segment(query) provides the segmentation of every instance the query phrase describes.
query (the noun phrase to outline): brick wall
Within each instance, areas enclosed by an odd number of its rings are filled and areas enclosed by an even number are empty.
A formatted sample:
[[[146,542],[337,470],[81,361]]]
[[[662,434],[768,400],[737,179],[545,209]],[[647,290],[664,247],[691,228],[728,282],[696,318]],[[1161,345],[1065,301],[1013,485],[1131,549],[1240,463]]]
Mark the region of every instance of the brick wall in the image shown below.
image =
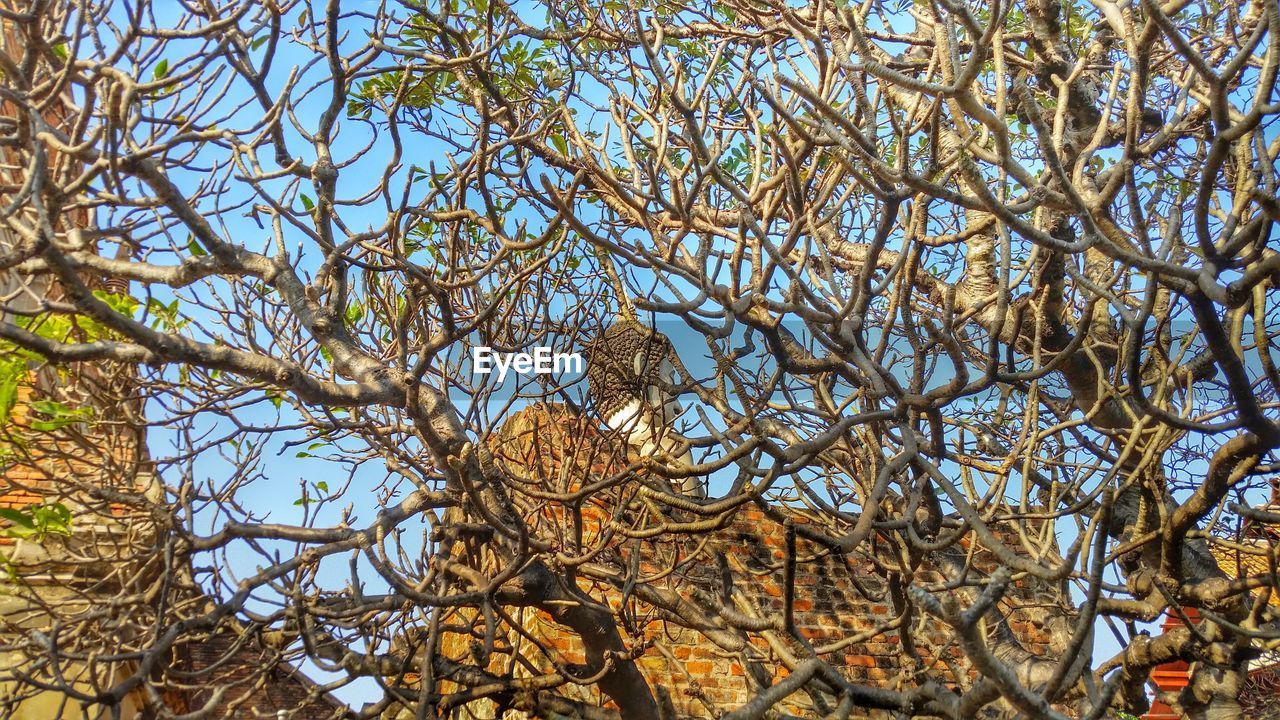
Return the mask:
[[[802,653],[802,642],[777,629],[748,633],[728,627],[718,608],[728,604],[740,620],[777,621],[784,615],[789,548],[786,521],[801,526],[811,521],[802,511],[786,511],[781,522],[753,506],[741,507],[704,531],[625,540],[608,532],[621,524],[636,531],[656,521],[633,503],[636,483],[623,483],[583,496],[580,515],[551,503],[525,505],[539,538],[557,543],[568,557],[594,551],[603,543],[618,567],[635,561],[653,585],[705,610],[704,626],[691,629],[667,620],[660,609],[635,597],[625,598],[611,584],[578,580],[585,595],[616,609],[625,605],[633,626],[623,630],[651,687],[679,718],[707,718],[740,705],[787,674],[782,656]],[[884,565],[894,560],[876,555],[881,545],[873,541],[871,554],[832,554],[797,533],[794,542],[794,623],[797,634],[852,681],[884,687],[910,687],[917,667],[903,649]],[[573,493],[584,477],[598,479],[623,469],[621,462],[597,430],[559,406],[541,406],[519,412],[489,444],[499,465],[541,492]],[[545,672],[585,661],[580,642],[543,613],[524,608],[513,615],[514,628],[502,628],[487,668],[493,674],[530,675],[514,658]],[[1031,653],[1048,654],[1050,638],[1043,622],[1057,598],[1057,589],[1022,581],[1003,601],[1013,631]],[[910,627],[916,657],[955,684],[966,685],[973,677],[960,652],[934,618],[920,617]],[[454,662],[474,664],[485,626],[472,611],[454,610],[443,618],[445,633],[440,652]],[[801,717],[821,716],[831,709],[823,699],[796,694],[775,710]],[[558,691],[592,704],[609,704],[590,686],[567,686]],[[466,707],[471,718],[494,717],[494,703],[480,700]],[[937,572],[925,567],[916,573],[917,583],[940,579]],[[982,552],[973,554],[977,573],[994,565]],[[486,560],[474,555],[466,560],[483,571]]]
[[[339,720],[353,716],[347,707],[294,667],[280,660],[272,650],[264,647],[240,628],[227,628],[222,631],[195,638],[179,647],[174,668],[182,672],[195,673],[200,687],[169,694],[169,708],[177,712],[189,712],[202,708],[214,698],[215,688],[222,693],[215,703],[211,718],[261,718],[273,720]]]
[[[0,506],[22,509],[45,503],[61,503],[72,511],[71,534],[25,539],[0,538],[0,553],[18,581],[0,572],[0,718],[53,719],[63,704],[48,693],[13,682],[5,670],[41,668],[42,645],[32,642],[31,630],[45,631],[56,621],[64,634],[64,650],[115,653],[146,646],[145,628],[204,613],[210,604],[182,568],[165,568],[162,536],[151,512],[163,508],[164,497],[148,461],[136,405],[120,375],[110,376],[103,366],[37,373],[19,389],[18,400],[0,434],[5,453],[0,463]],[[144,717],[158,702],[177,714],[201,708],[222,688],[208,718],[269,718],[273,720],[329,720],[350,717],[350,710],[231,622],[208,634],[183,638],[168,664],[157,668],[149,692],[136,692],[125,701],[123,718]],[[43,431],[32,405],[47,397],[94,407],[94,421]],[[101,691],[134,671],[132,663],[97,663],[91,673],[64,662],[67,675],[97,678],[80,684],[81,691]],[[170,573],[171,593],[153,593],[160,573]],[[118,603],[119,614],[101,613],[108,600]],[[72,703],[64,717],[83,717]]]
[[[64,633],[64,650],[112,654],[147,646],[147,628],[204,613],[211,604],[190,581],[189,569],[167,567],[164,557],[164,536],[154,521],[153,511],[164,512],[164,497],[147,456],[138,403],[130,394],[130,369],[97,365],[36,372],[18,390],[18,399],[0,433],[0,507],[27,509],[36,504],[61,503],[72,511],[71,534],[22,539],[0,538],[0,553],[18,581],[0,572],[0,718],[54,719],[62,703],[47,693],[12,682],[4,670],[40,668],[43,646],[32,641],[31,630],[46,631],[55,620]],[[183,638],[168,662],[153,673],[150,691],[136,692],[125,701],[123,718],[143,717],[159,703],[175,714],[200,709],[221,689],[206,718],[269,718],[273,720],[333,720],[352,716],[350,710],[233,623],[223,623],[215,633]],[[92,406],[94,421],[48,430],[39,425],[42,416],[34,409],[42,399],[57,399],[72,407]],[[131,663],[97,663],[91,673],[64,662],[66,674],[97,678],[80,686],[81,691],[99,691],[136,670]],[[155,584],[163,572],[169,574],[170,593],[155,593]],[[118,603],[118,614],[101,613],[107,600]],[[83,717],[72,703],[66,717]]]

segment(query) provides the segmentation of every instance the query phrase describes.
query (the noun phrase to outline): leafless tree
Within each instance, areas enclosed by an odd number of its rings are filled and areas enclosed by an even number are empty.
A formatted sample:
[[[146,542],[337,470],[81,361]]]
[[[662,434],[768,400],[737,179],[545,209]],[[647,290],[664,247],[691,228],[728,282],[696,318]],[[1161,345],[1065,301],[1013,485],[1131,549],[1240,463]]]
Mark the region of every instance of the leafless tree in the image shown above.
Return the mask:
[[[1277,2],[1200,0],[927,0],[506,3],[502,0],[384,3],[216,0],[28,2],[0,6],[6,32],[0,62],[5,353],[46,374],[102,362],[128,371],[125,405],[143,407],[160,489],[76,487],[77,497],[129,511],[149,524],[113,612],[73,614],[5,642],[25,659],[5,679],[111,709],[131,693],[215,682],[161,670],[177,645],[223,627],[336,673],[333,687],[371,677],[379,689],[365,716],[449,717],[479,699],[536,716],[653,718],[669,712],[637,661],[655,649],[630,632],[637,602],[669,624],[769,641],[772,678],[724,717],[761,718],[803,693],[838,718],[881,712],[896,717],[1102,717],[1145,712],[1151,668],[1177,658],[1192,663],[1189,688],[1165,699],[1188,718],[1235,718],[1250,661],[1275,644],[1276,544],[1226,529],[1280,520],[1255,506],[1276,465],[1280,256],[1271,245],[1277,205]],[[835,654],[723,597],[697,598],[645,572],[631,548],[664,539],[697,542],[746,508],[809,519],[792,530],[828,554],[874,558],[892,588],[892,621],[876,632],[911,646],[919,621],[944,629],[975,675],[921,662],[884,684],[849,680]],[[469,348],[582,347],[623,321],[658,330],[674,346],[675,373],[653,382],[685,405],[668,440],[632,454],[572,388],[468,372]],[[586,648],[584,663],[493,669],[522,609],[537,609]],[[1054,653],[1031,652],[1003,622],[1001,599],[1015,582],[1059,587]],[[38,433],[91,433],[142,419],[81,413],[68,390],[48,381]],[[465,618],[476,641],[469,656],[443,653],[442,637]],[[1187,608],[1191,624],[1150,637],[1142,625]],[[505,425],[533,400],[545,403],[543,424]],[[609,457],[568,461],[574,442]],[[545,452],[562,453],[550,472],[533,472]],[[964,558],[978,549],[989,558],[978,572]],[[88,681],[67,669],[109,666]],[[300,490],[293,455],[312,470]],[[582,531],[605,512],[608,531]]]

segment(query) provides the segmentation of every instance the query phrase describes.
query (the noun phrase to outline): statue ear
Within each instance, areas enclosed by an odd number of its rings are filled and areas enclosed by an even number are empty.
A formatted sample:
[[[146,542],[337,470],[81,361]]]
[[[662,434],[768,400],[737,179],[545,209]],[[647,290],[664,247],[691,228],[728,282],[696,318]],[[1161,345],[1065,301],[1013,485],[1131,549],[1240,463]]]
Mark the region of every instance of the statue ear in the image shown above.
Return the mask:
[[[642,347],[633,357],[633,369],[636,377],[644,377],[646,369],[646,353]]]
[[[678,385],[683,381],[674,364],[669,356],[664,356],[659,364],[661,378],[674,385]]]

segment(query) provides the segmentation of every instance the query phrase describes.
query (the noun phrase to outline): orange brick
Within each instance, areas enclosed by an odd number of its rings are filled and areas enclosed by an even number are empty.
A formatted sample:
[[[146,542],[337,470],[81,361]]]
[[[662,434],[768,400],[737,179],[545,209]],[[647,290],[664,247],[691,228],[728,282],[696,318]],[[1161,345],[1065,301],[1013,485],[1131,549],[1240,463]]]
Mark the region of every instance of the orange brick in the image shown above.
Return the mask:
[[[687,669],[690,674],[701,681],[702,679],[710,674],[714,666],[710,661],[700,660],[694,660],[687,663]]]

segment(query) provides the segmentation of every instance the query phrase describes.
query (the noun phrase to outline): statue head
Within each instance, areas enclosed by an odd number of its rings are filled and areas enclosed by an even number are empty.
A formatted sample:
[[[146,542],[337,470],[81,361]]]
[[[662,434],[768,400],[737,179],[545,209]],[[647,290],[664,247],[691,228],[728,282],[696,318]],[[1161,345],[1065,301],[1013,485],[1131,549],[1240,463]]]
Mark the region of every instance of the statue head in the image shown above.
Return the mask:
[[[666,336],[637,322],[624,320],[608,328],[588,343],[586,348],[588,389],[599,416],[608,423],[610,419],[633,404],[637,404],[651,412],[660,409],[671,400],[671,392],[668,386],[674,381],[673,346]]]

